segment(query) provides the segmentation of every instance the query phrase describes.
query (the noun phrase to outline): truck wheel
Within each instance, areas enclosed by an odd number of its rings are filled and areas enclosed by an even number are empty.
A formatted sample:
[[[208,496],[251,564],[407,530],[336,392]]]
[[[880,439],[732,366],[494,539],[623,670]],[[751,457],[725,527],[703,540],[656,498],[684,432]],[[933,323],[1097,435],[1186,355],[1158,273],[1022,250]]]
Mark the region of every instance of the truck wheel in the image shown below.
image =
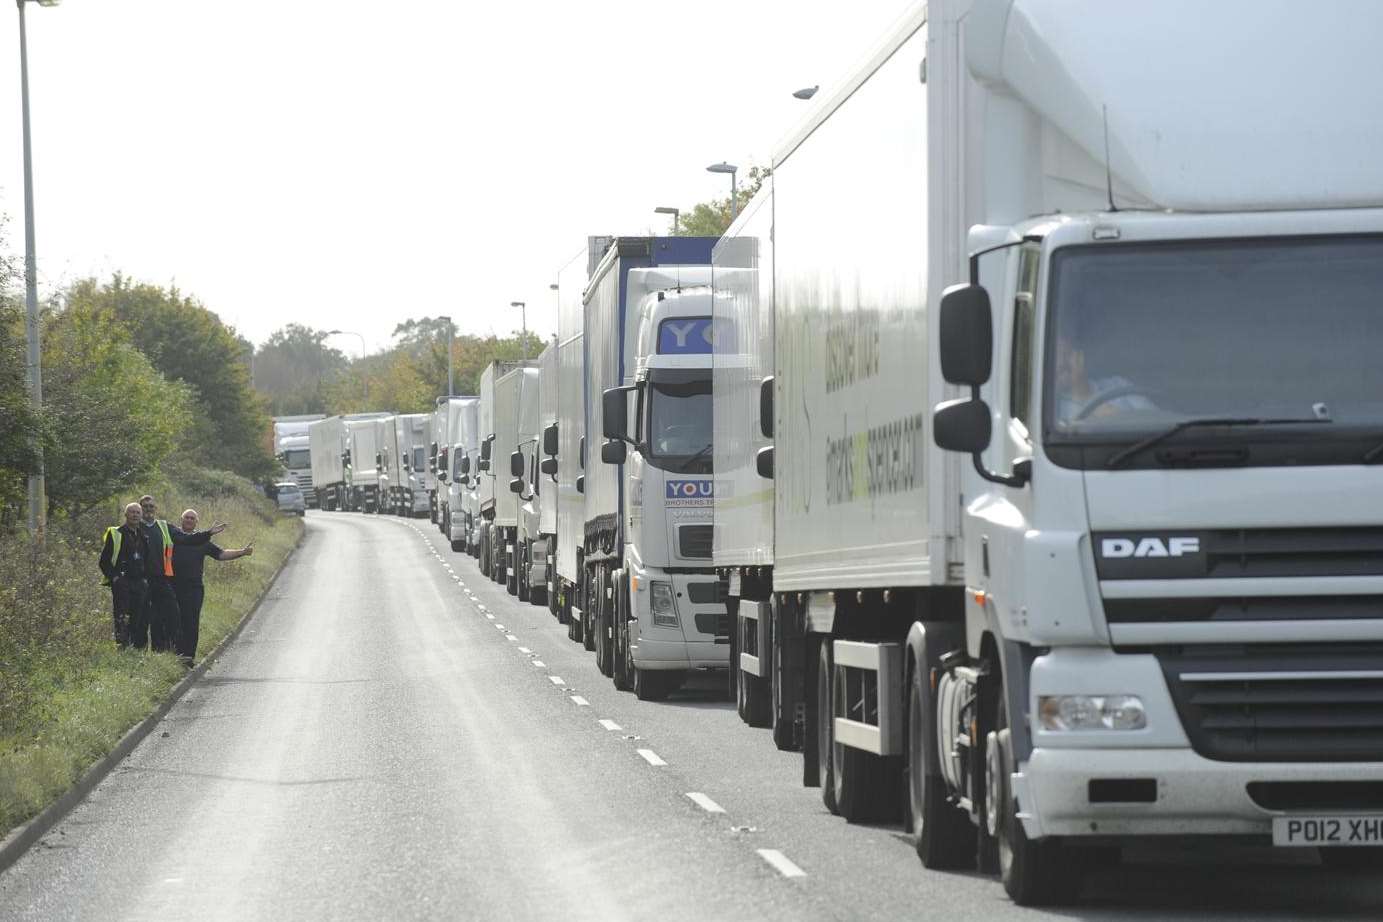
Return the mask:
[[[584,649],[588,651],[595,651],[595,612],[594,607],[596,594],[593,588],[594,578],[588,576],[586,585],[587,590],[584,595],[585,607],[582,611],[580,636]]]
[[[612,638],[613,622],[611,607],[612,599],[607,596],[608,579],[603,570],[597,581],[596,628],[595,647],[597,666],[603,676],[613,677],[613,642]]]
[[[633,689],[637,699],[641,701],[661,701],[667,698],[673,687],[667,677],[672,673],[634,668]]]
[[[634,668],[630,651],[630,634],[628,616],[628,579],[622,576],[615,582],[614,617],[614,654],[613,677],[615,688],[622,691],[632,690],[634,685],[633,676]]]
[[[531,598],[531,589],[529,585],[529,578],[531,555],[531,542],[524,542],[523,549],[519,552],[519,567],[517,577],[517,596],[520,602],[529,602]]]
[[[742,670],[737,657],[731,664],[732,671],[738,672],[736,683],[736,706],[737,712],[742,721],[751,727],[764,728],[771,726],[770,697],[771,690],[766,679],[761,676],[754,676]],[[737,616],[732,626],[735,639],[740,639],[743,623]],[[761,667],[767,662],[765,651],[759,650]]]
[[[890,782],[891,760],[833,741],[831,748],[831,774],[838,814],[851,823],[890,819],[890,797],[898,788]],[[832,683],[832,700],[836,705],[833,710],[845,711],[844,687]]]
[[[1059,838],[1029,840],[1017,814],[1017,804],[1010,788],[1009,780],[1014,765],[1004,695],[1000,691],[995,728],[986,737],[985,756],[986,806],[984,820],[991,834],[997,839],[1000,873],[1005,890],[1013,901],[1020,906],[1049,906],[1066,904],[1074,901],[1080,889],[1082,873],[1081,857],[1065,847]]]
[[[925,664],[913,668],[908,705],[908,757],[907,772],[910,815],[915,847],[922,864],[929,869],[944,870],[966,869],[974,866],[976,853],[976,831],[966,814],[948,801],[936,748],[934,704],[928,691],[928,676]]]
[[[768,601],[770,608],[770,672],[772,737],[775,745],[781,751],[791,751],[799,748],[796,729],[796,714],[801,691],[797,688],[796,675],[787,669],[785,629],[786,616],[779,604],[771,595]]]
[[[817,777],[821,788],[823,805],[833,814],[837,814],[837,807],[833,774],[833,748],[832,689],[833,657],[830,637],[826,636],[819,643],[816,690],[815,750],[817,766]]]
[[[465,544],[464,540],[451,539],[450,543],[451,549],[454,552],[460,553],[465,551]]]
[[[729,635],[730,645],[728,660],[727,681],[727,700],[738,703],[739,667],[739,645],[738,612],[739,600],[735,598],[727,598],[727,612],[730,628]]]

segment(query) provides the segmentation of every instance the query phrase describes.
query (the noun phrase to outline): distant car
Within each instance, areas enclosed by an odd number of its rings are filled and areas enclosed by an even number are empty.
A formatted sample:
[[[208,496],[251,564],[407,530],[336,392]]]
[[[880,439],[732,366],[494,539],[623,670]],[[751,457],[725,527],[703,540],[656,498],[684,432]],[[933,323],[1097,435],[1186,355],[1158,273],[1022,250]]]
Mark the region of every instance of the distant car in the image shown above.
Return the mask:
[[[305,499],[300,488],[296,483],[288,482],[282,482],[275,485],[278,507],[280,511],[294,513],[305,517],[306,506]]]

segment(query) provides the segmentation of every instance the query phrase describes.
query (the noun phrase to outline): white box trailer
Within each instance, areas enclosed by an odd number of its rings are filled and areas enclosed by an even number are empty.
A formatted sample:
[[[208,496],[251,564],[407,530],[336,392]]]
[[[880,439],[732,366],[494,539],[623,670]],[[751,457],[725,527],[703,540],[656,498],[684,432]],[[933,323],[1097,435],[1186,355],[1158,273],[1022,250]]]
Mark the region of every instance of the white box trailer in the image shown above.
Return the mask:
[[[1355,787],[1383,771],[1383,719],[1369,704],[1383,688],[1357,657],[1383,638],[1383,617],[1338,617],[1383,575],[1383,534],[1368,503],[1382,414],[1376,294],[1383,280],[1383,175],[1357,156],[1383,139],[1382,66],[1372,48],[1383,9],[1338,5],[1331,15],[1303,18],[1286,2],[1077,4],[1055,0],[937,0],[915,7],[854,75],[828,94],[773,159],[773,446],[774,507],[771,698],[801,705],[805,774],[831,809],[855,821],[909,811],[924,866],[996,869],[1018,903],[1063,902],[1076,892],[1085,851],[1160,836],[1246,836],[1285,847],[1309,847],[1322,814],[1367,828],[1379,815]],[[1359,866],[1379,843],[1366,837],[1321,848],[1326,863]],[[1293,67],[1281,67],[1272,39],[1277,23],[1291,19]],[[851,169],[868,137],[870,169]],[[775,665],[796,660],[799,681]]]
[[[585,514],[584,503],[584,466],[588,455],[585,424],[585,373],[583,317],[583,296],[589,275],[608,246],[609,237],[589,237],[585,251],[568,262],[558,275],[558,337],[557,341],[558,419],[556,554],[554,583],[555,605],[559,620],[567,625],[569,638],[581,643],[583,619],[577,592],[582,580]]]
[[[445,396],[438,396],[429,417],[428,433],[428,458],[426,482],[429,498],[429,512],[432,523],[442,528],[442,522],[440,511],[444,501],[445,482],[438,478],[439,462],[445,464],[443,459],[448,444],[447,435],[447,418],[446,403],[449,398]]]
[[[498,382],[522,363],[493,359],[481,372],[478,414],[480,441],[479,474],[476,486],[476,504],[480,514],[476,542],[481,572],[498,582],[504,582],[504,546],[495,541],[497,527],[510,527],[517,522],[517,498],[509,491],[508,458],[514,447],[504,448],[504,442],[516,438],[517,412],[517,380],[512,392],[504,397],[499,394]],[[502,504],[504,521],[498,521]],[[501,436],[501,426],[506,433]]]
[[[558,598],[554,591],[558,510],[559,384],[558,342],[555,338],[541,353],[538,360],[538,434],[532,457],[528,459],[528,493],[534,498],[528,501],[528,514],[521,526],[520,545],[528,562],[524,577],[529,588],[528,597],[533,604],[545,604],[555,617],[559,612]]]
[[[353,422],[376,419],[390,414],[376,412],[335,416],[308,423],[309,450],[314,485],[325,494],[325,499],[319,494],[319,507],[328,510],[352,509],[350,474],[347,452],[350,447],[347,428]],[[373,453],[369,461],[373,467]]]

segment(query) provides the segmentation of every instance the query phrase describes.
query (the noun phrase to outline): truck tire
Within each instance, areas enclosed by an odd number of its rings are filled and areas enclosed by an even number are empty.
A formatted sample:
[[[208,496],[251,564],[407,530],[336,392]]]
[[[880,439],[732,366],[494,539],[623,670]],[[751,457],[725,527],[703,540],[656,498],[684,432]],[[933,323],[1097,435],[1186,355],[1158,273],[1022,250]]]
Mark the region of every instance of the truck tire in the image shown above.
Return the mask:
[[[516,536],[512,539],[513,552],[504,551],[506,571],[505,587],[509,595],[519,597],[519,585],[521,570],[521,553]],[[511,540],[506,536],[501,546],[506,547],[511,544]]]
[[[768,603],[770,607],[770,672],[772,737],[775,745],[780,751],[792,751],[799,748],[796,718],[801,695],[797,672],[787,668],[791,658],[787,652],[786,617],[779,602],[770,596]]]
[[[736,710],[741,720],[751,727],[766,728],[771,726],[771,690],[767,678],[760,676],[755,676],[743,671],[737,659],[731,665],[732,670],[739,673],[736,683]],[[741,623],[737,617],[732,629],[738,639],[741,629]],[[761,669],[766,660],[763,655],[764,651],[760,651]]]
[[[637,699],[641,701],[663,701],[685,681],[685,673],[670,671],[659,671],[634,668],[633,689]]]
[[[526,541],[521,552],[516,549],[519,559],[517,578],[517,596],[520,602],[529,602],[531,598],[531,588],[529,584],[529,578],[532,542]]]
[[[613,646],[614,650],[613,681],[615,688],[622,691],[634,690],[634,666],[629,648],[630,636],[628,617],[628,580],[620,570],[619,576],[615,583],[614,602],[614,631]]]
[[[729,649],[726,692],[728,701],[738,703],[739,669],[739,651],[738,640],[739,636],[738,621],[738,614],[739,598],[727,598],[727,613],[730,626]]]
[[[450,542],[451,550],[454,552],[461,553],[466,550],[464,540],[452,539]]]
[[[595,651],[594,608],[596,602],[597,594],[594,588],[596,580],[593,571],[587,570],[585,575],[584,590],[581,597],[584,604],[581,615],[582,624],[580,634],[584,649],[588,651]]]
[[[831,773],[837,813],[851,823],[867,822],[891,819],[894,805],[891,801],[898,786],[890,782],[894,761],[856,748],[832,741],[831,752]],[[832,682],[831,693],[836,705],[832,710],[845,710],[842,702],[835,702],[835,696],[844,696],[844,689]]]
[[[603,570],[597,580],[597,590],[595,648],[597,666],[603,676],[613,677],[613,623],[612,600],[607,594],[608,578]]]
[[[823,805],[833,814],[837,813],[832,763],[833,738],[832,691],[833,656],[830,637],[826,636],[818,645],[815,696],[815,757],[817,768],[817,778],[821,788]]]
[[[928,670],[925,662],[912,668],[908,704],[908,754],[907,773],[910,817],[916,851],[923,865],[933,870],[959,870],[974,867],[976,855],[976,829],[961,809],[949,802],[936,749],[935,704],[929,692]]]
[[[1014,767],[1004,696],[1001,691],[997,702],[995,728],[986,737],[985,758],[985,783],[988,802],[984,820],[997,840],[1000,873],[1005,890],[1014,903],[1021,906],[1056,906],[1074,902],[1081,885],[1083,865],[1079,856],[1056,838],[1029,840],[1017,814],[1017,805],[1010,788],[1009,778]]]

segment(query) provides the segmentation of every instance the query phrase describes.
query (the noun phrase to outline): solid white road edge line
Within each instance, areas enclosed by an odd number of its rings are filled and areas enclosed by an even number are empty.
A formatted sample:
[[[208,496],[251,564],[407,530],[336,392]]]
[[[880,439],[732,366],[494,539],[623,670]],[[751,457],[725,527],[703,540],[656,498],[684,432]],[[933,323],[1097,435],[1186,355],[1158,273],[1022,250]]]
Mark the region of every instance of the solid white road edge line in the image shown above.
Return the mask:
[[[638,749],[637,752],[648,764],[655,767],[666,766],[668,763],[658,756],[657,753],[650,749]]]
[[[723,808],[705,794],[697,792],[690,792],[685,795],[708,813],[718,813],[722,814],[726,812]]]
[[[785,856],[779,849],[756,849],[757,853],[769,864],[781,873],[784,877],[789,878],[805,877],[807,873]]]

